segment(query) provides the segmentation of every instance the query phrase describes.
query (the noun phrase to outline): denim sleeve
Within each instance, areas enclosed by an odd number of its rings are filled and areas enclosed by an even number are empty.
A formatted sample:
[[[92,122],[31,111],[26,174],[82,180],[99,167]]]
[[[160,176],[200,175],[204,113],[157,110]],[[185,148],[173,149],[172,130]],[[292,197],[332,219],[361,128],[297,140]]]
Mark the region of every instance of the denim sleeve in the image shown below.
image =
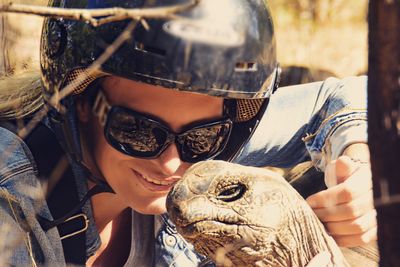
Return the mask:
[[[355,143],[367,143],[367,81],[366,77],[361,77],[357,78],[351,77],[338,82],[336,79],[328,79],[322,86],[321,90],[326,91],[326,95],[317,100],[315,107],[316,112],[309,124],[307,134],[303,140],[314,164],[319,169],[324,170],[326,164],[330,161],[335,159],[342,154],[346,147]]]
[[[37,220],[36,214],[48,219],[52,219],[46,204],[42,188],[36,176],[36,168],[29,150],[22,140],[4,128],[0,128],[0,151],[3,151],[0,155],[0,240],[7,240],[7,242],[0,242],[0,266],[34,266],[38,265],[61,266],[65,265],[62,247],[57,230],[54,229],[44,232]]]
[[[360,142],[367,142],[367,119],[366,108],[367,98],[366,91],[368,78],[364,77],[351,77],[341,80],[334,78],[327,79],[326,81],[280,88],[272,96],[268,107],[251,139],[246,144],[235,161],[244,165],[261,166],[292,167],[297,164],[311,159],[316,167],[323,170],[327,162],[338,157],[348,145]]]

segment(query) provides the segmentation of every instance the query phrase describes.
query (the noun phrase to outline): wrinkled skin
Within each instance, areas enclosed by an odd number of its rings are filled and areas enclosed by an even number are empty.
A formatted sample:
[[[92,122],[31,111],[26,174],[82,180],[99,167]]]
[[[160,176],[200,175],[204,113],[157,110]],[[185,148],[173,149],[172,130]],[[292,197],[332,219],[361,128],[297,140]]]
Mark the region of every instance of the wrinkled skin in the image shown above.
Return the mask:
[[[268,170],[242,166],[220,161],[208,161],[199,163],[191,167],[174,187],[167,198],[167,209],[171,219],[176,225],[178,230],[182,236],[194,245],[197,251],[213,259],[219,265],[244,266],[306,266],[316,255],[327,250],[331,255],[330,263],[326,266],[349,266],[334,241],[325,231],[323,226],[301,196],[280,176]]]

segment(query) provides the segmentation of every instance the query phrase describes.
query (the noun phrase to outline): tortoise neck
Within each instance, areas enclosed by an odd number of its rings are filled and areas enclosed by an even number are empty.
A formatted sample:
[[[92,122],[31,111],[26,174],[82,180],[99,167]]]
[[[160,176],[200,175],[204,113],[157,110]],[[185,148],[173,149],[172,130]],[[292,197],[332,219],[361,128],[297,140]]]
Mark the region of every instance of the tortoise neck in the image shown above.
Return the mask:
[[[296,249],[291,250],[291,263],[296,263],[298,264],[292,266],[306,266],[312,258],[322,252],[328,252],[332,255],[330,264],[326,266],[349,266],[343,256],[339,248],[331,236],[328,235],[324,227],[312,210],[304,203],[302,203],[303,207],[298,208],[296,214],[293,214],[288,224],[288,228],[291,232],[291,237],[296,245]]]

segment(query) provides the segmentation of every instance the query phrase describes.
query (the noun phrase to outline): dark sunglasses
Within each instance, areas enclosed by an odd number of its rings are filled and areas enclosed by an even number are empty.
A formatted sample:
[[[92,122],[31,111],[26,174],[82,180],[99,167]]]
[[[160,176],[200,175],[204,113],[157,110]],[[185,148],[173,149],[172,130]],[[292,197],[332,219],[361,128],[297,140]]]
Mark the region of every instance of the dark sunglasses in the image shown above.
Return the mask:
[[[230,135],[233,122],[229,119],[224,119],[216,121],[199,122],[186,126],[182,132],[178,133],[173,132],[166,124],[159,119],[124,107],[116,106],[111,106],[108,102],[102,90],[100,89],[93,106],[93,112],[99,118],[100,122],[104,128],[104,132],[106,139],[111,146],[117,150],[127,155],[142,158],[156,158],[172,143],[176,144],[181,159],[186,162],[193,163],[204,160],[214,158],[224,150]]]

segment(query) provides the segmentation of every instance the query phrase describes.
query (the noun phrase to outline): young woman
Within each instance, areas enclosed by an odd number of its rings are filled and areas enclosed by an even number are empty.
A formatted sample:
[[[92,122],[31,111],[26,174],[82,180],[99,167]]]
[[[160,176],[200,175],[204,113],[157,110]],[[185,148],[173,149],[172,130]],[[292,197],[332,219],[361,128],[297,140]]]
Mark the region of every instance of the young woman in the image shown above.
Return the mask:
[[[5,128],[0,128],[0,150],[7,151],[0,162],[0,228],[10,241],[1,250],[4,261],[13,265],[62,265],[66,263],[110,266],[181,266],[214,265],[180,237],[165,213],[165,198],[172,186],[194,162],[211,159],[223,159],[248,165],[289,167],[311,159],[318,168],[325,171],[325,179],[330,188],[309,197],[308,201],[339,245],[354,246],[370,242],[376,235],[375,211],[372,204],[372,189],[366,142],[366,78],[331,79],[318,83],[277,89],[279,70],[275,55],[275,41],[270,15],[264,1],[232,0],[221,1],[202,0],[194,7],[169,20],[147,20],[136,25],[131,38],[102,65],[101,71],[86,76],[84,83],[76,83],[75,78],[86,70],[124,30],[130,21],[112,22],[96,28],[83,22],[50,19],[45,22],[42,37],[41,62],[43,96],[49,110],[48,115],[23,142],[15,134],[15,124],[3,123]],[[133,8],[166,6],[186,1],[88,1],[54,1],[53,6],[68,8],[95,8],[116,7]],[[50,98],[71,85],[75,91],[55,105]]]

